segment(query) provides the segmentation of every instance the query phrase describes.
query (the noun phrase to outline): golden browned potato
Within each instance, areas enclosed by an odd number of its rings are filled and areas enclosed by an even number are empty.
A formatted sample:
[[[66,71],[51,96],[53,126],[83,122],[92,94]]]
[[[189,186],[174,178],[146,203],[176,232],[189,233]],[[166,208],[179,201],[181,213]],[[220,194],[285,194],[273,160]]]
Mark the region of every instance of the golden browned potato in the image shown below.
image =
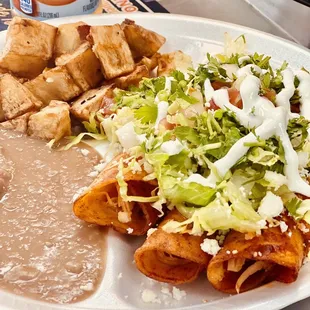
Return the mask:
[[[22,115],[27,112],[37,110],[42,104],[24,85],[18,82],[14,77],[9,74],[5,74],[0,77],[0,121],[9,120],[17,117]]]
[[[158,59],[159,59],[161,55],[160,53],[156,53],[150,58],[144,56],[137,64],[138,65],[146,65],[150,71],[154,70],[158,65]]]
[[[89,119],[91,112],[96,112],[103,108],[105,104],[105,96],[111,100],[112,100],[113,96],[113,86],[109,85],[101,87],[97,89],[93,89],[86,92],[76,100],[72,103],[71,112],[74,116],[80,120],[85,121]]]
[[[68,101],[81,94],[82,92],[81,88],[77,85],[65,67],[57,67],[49,70],[46,70],[40,75],[36,78],[24,84],[37,98],[41,100],[44,106],[48,105],[51,100],[57,100]]]
[[[55,41],[54,50],[54,59],[62,55],[67,53],[71,53],[75,50],[86,40],[87,32],[79,31],[89,26],[83,22],[79,22],[59,25]],[[84,26],[83,28],[80,26]]]
[[[28,122],[30,115],[31,115],[35,112],[28,112],[14,119],[10,120],[0,123],[0,128],[18,131],[18,132],[27,133],[28,126]]]
[[[122,89],[126,89],[130,86],[133,85],[138,86],[139,82],[141,81],[143,77],[149,77],[149,71],[147,66],[145,65],[140,65],[136,67],[136,68],[133,72],[125,76],[121,76],[110,81],[113,82],[115,86]]]
[[[46,66],[49,59],[52,57],[53,47],[57,29],[53,26],[34,20],[18,17],[14,17],[8,29],[5,46],[0,61],[0,69],[11,72],[18,77],[33,78],[40,74]]]
[[[150,30],[143,28],[142,26],[136,25],[134,21],[127,19],[121,25],[125,35],[126,39],[132,52],[134,59],[140,58],[144,56],[149,57],[153,56],[161,47],[165,43],[166,39],[162,36]]]
[[[110,26],[91,26],[90,31],[89,39],[93,44],[93,50],[98,58],[100,59],[103,74],[107,80],[132,72],[134,70],[135,66],[133,58],[129,47],[125,37],[124,33],[119,24],[117,24]]]
[[[64,54],[56,59],[56,66],[64,66],[72,77],[77,85],[84,91],[97,87],[99,83],[103,80],[103,76],[101,72],[101,66],[99,61],[92,50],[89,42],[86,42],[81,45],[73,52],[69,54]]]
[[[185,54],[181,51],[177,51],[170,53],[161,55],[158,60],[158,76],[166,76],[170,74],[175,70],[178,70],[182,72],[187,72],[187,69],[193,65],[192,63],[192,59],[189,55]]]
[[[46,140],[50,140],[55,139],[55,141],[59,141],[63,137],[71,135],[71,123],[69,109],[69,105],[65,102],[53,100],[48,106],[44,108],[39,112],[34,114],[29,117],[28,128],[28,135],[40,138]]]

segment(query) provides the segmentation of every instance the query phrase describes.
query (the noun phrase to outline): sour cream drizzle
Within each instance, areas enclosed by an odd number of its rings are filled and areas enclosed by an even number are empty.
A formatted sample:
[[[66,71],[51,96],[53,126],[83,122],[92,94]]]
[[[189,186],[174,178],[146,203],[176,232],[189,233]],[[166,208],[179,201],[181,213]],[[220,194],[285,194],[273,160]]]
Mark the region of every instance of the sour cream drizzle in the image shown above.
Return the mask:
[[[276,96],[276,105],[284,107],[289,113],[290,111],[290,99],[294,94],[295,89],[294,82],[294,75],[292,70],[290,69],[285,69],[282,73],[283,80],[282,80],[284,87]]]
[[[247,65],[241,68],[237,71],[237,77],[240,77],[246,75],[251,75],[253,74],[252,71],[253,70],[257,73],[261,74],[262,73],[262,69],[256,65],[252,64],[248,64],[250,65]]]
[[[250,59],[250,56],[243,56],[239,58],[238,61],[239,67],[241,65],[246,61],[250,61],[251,57]]]
[[[214,90],[209,79],[206,79],[204,83],[204,92],[206,101],[206,105],[207,107],[214,94]]]
[[[299,79],[300,83],[297,89],[298,89],[299,92],[301,105],[300,110],[300,114],[305,117],[305,118],[310,119],[310,75],[306,72],[302,70],[301,70],[296,73],[297,78]]]
[[[235,108],[229,101],[228,93],[226,89],[221,89],[214,92],[213,100],[220,108],[232,110],[241,124],[251,129],[255,128],[254,133],[250,133],[235,143],[229,151],[226,156],[215,162],[214,165],[217,170],[218,175],[222,178],[240,158],[246,154],[249,148],[243,143],[256,142],[258,138],[263,139],[267,139],[275,135],[281,140],[285,153],[285,157],[286,163],[284,171],[286,177],[288,181],[288,186],[291,191],[300,193],[306,196],[310,196],[310,187],[300,176],[298,170],[298,156],[293,148],[286,130],[287,128],[289,116],[289,110],[282,105],[276,107],[266,98],[259,96],[260,85],[260,81],[256,76],[246,74],[249,72],[244,72],[246,76],[240,87],[240,93],[243,103],[243,109]],[[307,111],[310,119],[310,76],[299,72],[301,82],[299,91],[302,98],[302,105],[309,105]],[[288,89],[287,94],[281,96],[285,99],[287,99],[292,90],[289,88],[291,84],[290,73],[286,73],[285,81],[285,85]],[[217,175],[212,171],[210,175],[206,180],[206,184],[210,184],[215,187],[217,180]]]

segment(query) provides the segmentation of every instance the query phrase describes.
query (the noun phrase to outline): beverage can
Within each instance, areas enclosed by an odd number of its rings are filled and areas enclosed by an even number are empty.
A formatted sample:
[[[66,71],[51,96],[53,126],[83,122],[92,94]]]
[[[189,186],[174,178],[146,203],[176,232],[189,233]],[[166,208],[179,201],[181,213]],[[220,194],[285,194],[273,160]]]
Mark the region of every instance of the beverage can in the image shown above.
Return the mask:
[[[57,18],[62,17],[76,15],[88,14],[92,13],[96,10],[99,5],[99,0],[11,0],[11,6],[15,14],[22,16],[42,20],[53,18]]]

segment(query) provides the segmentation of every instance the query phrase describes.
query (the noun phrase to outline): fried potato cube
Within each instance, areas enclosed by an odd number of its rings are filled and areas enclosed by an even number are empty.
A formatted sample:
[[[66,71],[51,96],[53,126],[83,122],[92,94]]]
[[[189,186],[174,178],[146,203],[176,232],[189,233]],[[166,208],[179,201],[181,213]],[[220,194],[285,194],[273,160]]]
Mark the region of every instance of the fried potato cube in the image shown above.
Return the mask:
[[[100,62],[92,50],[90,43],[86,42],[81,45],[72,53],[68,54],[64,54],[56,59],[56,66],[64,66],[72,77],[77,85],[84,91],[97,87],[99,83],[103,80],[103,76],[101,72],[101,67]]]
[[[11,72],[16,76],[28,78],[33,78],[40,74],[46,66],[49,59],[52,57],[53,47],[57,29],[53,26],[34,20],[18,17],[14,17],[8,29],[5,46],[0,61],[0,69],[6,70],[7,72]]]
[[[147,66],[145,65],[139,65],[141,66],[137,66],[135,70],[131,73],[125,76],[123,76],[116,78],[110,81],[117,87],[123,89],[127,89],[130,85],[138,86],[139,82],[141,81],[143,77],[149,77],[149,71]]]
[[[33,80],[29,81],[24,84],[37,98],[41,100],[43,104],[42,106],[45,106],[49,104],[51,100],[57,100],[68,101],[81,94],[83,92],[80,88],[75,82],[65,67],[57,67],[52,69],[44,71],[43,73]]]
[[[86,92],[75,101],[73,103],[71,108],[71,112],[74,116],[80,120],[84,121],[88,121],[91,113],[93,112],[97,112],[104,107],[105,103],[110,100],[111,102],[113,99],[113,85],[107,85],[101,87],[97,89],[93,89]]]
[[[128,19],[124,19],[126,20],[121,25],[130,48],[133,56],[135,59],[140,58],[144,56],[149,57],[153,56],[161,47],[166,41],[164,37],[150,30],[146,29],[142,26],[136,25],[134,21]]]
[[[78,22],[74,23],[64,24],[58,26],[54,47],[54,59],[62,55],[67,53],[71,53],[77,49],[86,39],[86,38],[89,33],[89,27],[86,23],[82,22]]]
[[[177,51],[170,53],[161,55],[161,56],[158,60],[158,76],[166,76],[170,74],[175,70],[178,70],[184,73],[188,71],[186,70],[193,65],[192,63],[192,59],[189,55],[185,54],[181,51]]]
[[[158,65],[158,61],[161,56],[161,54],[160,53],[156,53],[150,58],[144,56],[137,64],[138,65],[146,65],[149,70],[150,71],[154,70]]]
[[[24,133],[27,133],[28,126],[28,122],[29,118],[34,112],[30,112],[23,114],[23,115],[11,120],[10,120],[0,123],[0,128],[5,129],[13,130]]]
[[[134,70],[135,66],[133,58],[129,47],[125,37],[124,33],[119,24],[117,24],[110,26],[91,26],[90,31],[89,39],[93,44],[93,50],[98,58],[100,60],[103,74],[107,80],[132,72]]]
[[[50,140],[55,139],[55,141],[59,141],[63,137],[71,135],[71,122],[70,118],[69,105],[65,102],[53,100],[48,106],[44,108],[39,112],[34,114],[29,117],[28,128],[28,135],[40,138],[46,140]]]
[[[22,84],[16,79],[12,76],[8,74],[5,74],[0,77],[0,121],[6,120],[10,120],[26,113],[27,112],[37,110],[42,103]]]

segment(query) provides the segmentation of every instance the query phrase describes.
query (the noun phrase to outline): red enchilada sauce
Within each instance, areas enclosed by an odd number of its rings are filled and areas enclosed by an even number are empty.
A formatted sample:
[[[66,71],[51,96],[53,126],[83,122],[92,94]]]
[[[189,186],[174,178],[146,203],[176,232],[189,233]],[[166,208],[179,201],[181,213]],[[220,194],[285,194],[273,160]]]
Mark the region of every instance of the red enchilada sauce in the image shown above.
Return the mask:
[[[91,149],[87,151],[76,148],[64,152],[50,150],[44,142],[27,137],[11,131],[0,130],[0,289],[28,297],[54,303],[70,303],[80,301],[90,296],[100,284],[103,276],[105,264],[105,233],[102,228],[84,223],[75,217],[72,211],[72,204],[73,198],[80,189],[90,184],[93,180],[88,175],[99,160],[97,153]]]

